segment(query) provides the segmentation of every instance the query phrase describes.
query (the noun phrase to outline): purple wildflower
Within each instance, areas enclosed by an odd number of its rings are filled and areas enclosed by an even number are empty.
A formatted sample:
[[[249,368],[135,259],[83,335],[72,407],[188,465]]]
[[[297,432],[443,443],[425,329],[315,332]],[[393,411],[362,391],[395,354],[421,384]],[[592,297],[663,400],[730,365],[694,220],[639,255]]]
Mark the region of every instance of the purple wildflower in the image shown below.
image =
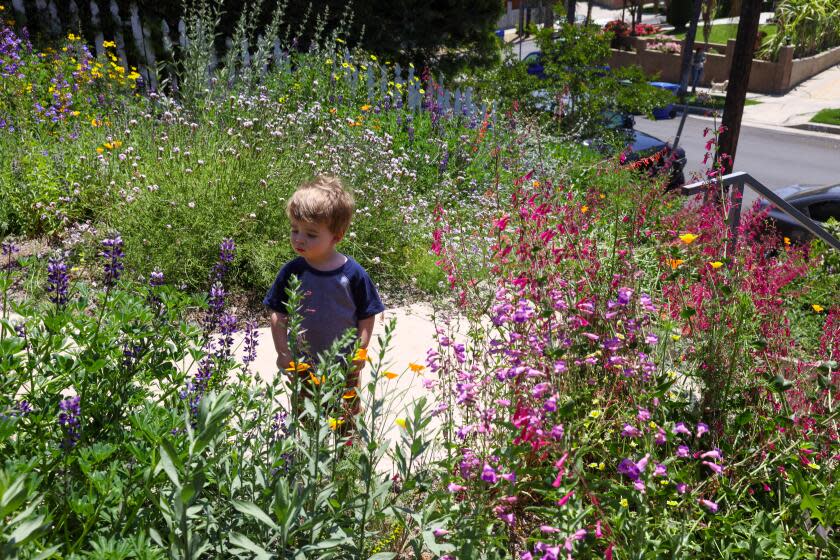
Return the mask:
[[[122,261],[124,254],[122,250],[123,242],[120,236],[103,240],[101,245],[105,248],[100,254],[106,261],[104,269],[105,273],[104,281],[107,286],[113,286],[119,279],[124,268]]]
[[[246,373],[248,370],[249,364],[255,360],[256,358],[259,334],[257,327],[257,323],[254,319],[246,322],[245,326],[244,347],[244,353],[243,362]]]
[[[709,432],[709,428],[707,424],[701,422],[697,424],[697,430],[696,435],[698,438],[705,434]]]
[[[497,475],[495,469],[485,462],[482,472],[481,477],[482,480],[491,484],[495,484],[497,481]]]
[[[674,429],[674,433],[676,434],[691,435],[691,433],[686,426],[684,422],[679,422],[675,424]]]
[[[450,483],[447,487],[448,491],[451,493],[455,493],[460,492],[466,490],[466,487],[455,483]]]
[[[651,416],[649,411],[645,408],[638,407],[637,419],[641,422],[646,422],[650,420]]]
[[[552,438],[558,440],[563,438],[564,434],[564,427],[561,423],[557,425],[553,426],[550,433]]]
[[[51,302],[57,305],[64,305],[67,301],[67,294],[69,286],[69,277],[67,273],[67,267],[63,260],[58,257],[54,257],[49,259],[47,270],[48,274],[47,280],[48,280],[47,292],[50,294],[49,298]]]
[[[663,445],[668,442],[667,441],[667,436],[665,431],[661,428],[659,428],[657,433],[654,439],[655,444],[658,445]]]
[[[717,513],[719,508],[718,504],[712,501],[704,499],[699,499],[699,503],[704,507],[711,513]]]
[[[625,423],[622,429],[621,435],[624,437],[629,437],[633,438],[640,437],[641,433],[639,429],[629,424]]]
[[[17,404],[17,409],[23,417],[32,411],[32,406],[27,400],[22,400]]]
[[[706,466],[710,469],[716,474],[720,475],[723,471],[723,467],[715,463],[707,461],[702,461],[702,464]]]
[[[677,449],[676,455],[680,458],[686,458],[690,456],[690,451],[688,447],[684,445],[680,445]]]
[[[65,449],[69,449],[75,446],[80,437],[80,396],[76,396],[65,399],[59,403],[60,413],[59,412],[58,422],[64,434],[64,438],[61,445]]]
[[[152,287],[158,287],[164,284],[164,273],[157,268],[150,273],[149,285]]]
[[[653,476],[662,477],[668,476],[667,475],[667,470],[666,466],[660,463],[661,464],[656,464],[653,472]]]
[[[625,458],[619,464],[617,468],[617,472],[633,481],[638,480],[641,473],[641,471],[636,464],[631,459]]]

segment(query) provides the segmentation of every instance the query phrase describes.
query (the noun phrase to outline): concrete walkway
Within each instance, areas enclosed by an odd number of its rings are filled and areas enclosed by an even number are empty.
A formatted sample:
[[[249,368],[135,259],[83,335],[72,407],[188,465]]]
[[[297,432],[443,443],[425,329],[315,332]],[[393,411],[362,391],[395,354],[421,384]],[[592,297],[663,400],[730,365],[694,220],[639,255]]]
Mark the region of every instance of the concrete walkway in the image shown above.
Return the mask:
[[[800,84],[786,94],[781,96],[761,95],[754,97],[761,104],[744,107],[743,122],[755,125],[790,126],[800,125],[808,122],[812,116],[824,108],[840,108],[840,64],[823,72]]]

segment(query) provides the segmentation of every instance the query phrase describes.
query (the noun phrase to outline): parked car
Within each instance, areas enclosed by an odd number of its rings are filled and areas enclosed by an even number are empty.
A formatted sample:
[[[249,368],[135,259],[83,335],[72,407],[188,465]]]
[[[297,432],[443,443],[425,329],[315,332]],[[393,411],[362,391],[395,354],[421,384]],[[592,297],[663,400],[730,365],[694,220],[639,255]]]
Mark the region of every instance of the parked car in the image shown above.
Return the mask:
[[[668,103],[666,106],[654,108],[652,112],[655,120],[673,119],[676,115],[677,111],[677,107],[675,103]],[[679,84],[655,81],[648,84],[651,86],[671,92],[674,96],[676,102],[676,95],[679,90]]]
[[[654,176],[664,173],[668,173],[667,191],[677,188],[685,183],[684,169],[687,161],[684,149],[679,147],[674,151],[669,143],[634,128],[615,128],[614,132],[625,147],[621,154],[621,164],[633,166],[640,170],[647,171],[650,176]],[[609,142],[599,139],[584,140],[583,144],[606,155],[615,155],[615,141]],[[618,112],[614,122],[619,122],[624,118]]]
[[[602,122],[607,132],[604,138],[585,139],[582,144],[605,155],[616,155],[616,145],[624,147],[621,153],[621,164],[634,166],[639,169],[648,171],[652,177],[666,171],[669,177],[666,190],[674,189],[685,183],[684,169],[686,162],[686,156],[683,148],[672,149],[669,143],[634,128],[635,122],[633,115],[616,110],[606,110],[601,113]],[[557,112],[558,101],[567,106],[571,101],[566,97],[559,97],[546,90],[536,90],[531,93],[531,104],[537,110],[553,114]]]
[[[840,221],[840,184],[836,184],[824,186],[802,185],[796,184],[774,191],[783,199],[807,216],[817,222],[827,222],[830,217]],[[812,234],[802,227],[799,223],[767,201],[762,201],[761,208],[773,207],[769,210],[768,219],[773,223],[780,234],[794,242],[804,242],[811,238]]]

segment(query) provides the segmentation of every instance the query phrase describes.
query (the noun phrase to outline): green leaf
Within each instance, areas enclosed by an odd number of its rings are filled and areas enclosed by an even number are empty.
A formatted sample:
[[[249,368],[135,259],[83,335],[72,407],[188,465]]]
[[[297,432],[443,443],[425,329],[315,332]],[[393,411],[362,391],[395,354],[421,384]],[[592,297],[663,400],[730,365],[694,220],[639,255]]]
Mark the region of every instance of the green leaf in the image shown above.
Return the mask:
[[[258,545],[244,535],[236,532],[232,532],[229,537],[229,540],[231,544],[245,550],[252,552],[256,555],[255,558],[260,559],[271,559],[272,555],[263,548]]]
[[[368,558],[368,560],[390,560],[396,557],[396,553],[390,552],[381,552],[375,554]]]
[[[253,518],[261,522],[270,528],[276,530],[280,529],[279,528],[276,523],[262,510],[255,503],[237,500],[233,500],[232,503],[233,507],[238,511]]]
[[[156,474],[160,469],[164,470],[169,478],[175,486],[181,486],[178,471],[182,469],[182,465],[176,452],[169,441],[164,439],[160,444],[161,457],[156,470]]]

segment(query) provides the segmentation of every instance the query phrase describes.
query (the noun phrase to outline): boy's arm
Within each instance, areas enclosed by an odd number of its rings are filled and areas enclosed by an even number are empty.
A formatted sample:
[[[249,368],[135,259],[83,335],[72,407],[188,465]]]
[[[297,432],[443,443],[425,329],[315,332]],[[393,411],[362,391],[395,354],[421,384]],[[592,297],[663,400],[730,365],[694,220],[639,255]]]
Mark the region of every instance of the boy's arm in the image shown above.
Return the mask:
[[[271,330],[274,345],[278,356],[276,364],[279,369],[284,370],[288,367],[292,359],[290,351],[288,347],[287,326],[287,316],[272,310],[270,318]]]
[[[358,334],[360,343],[360,347],[366,349],[370,342],[375,322],[375,315],[358,320]]]

